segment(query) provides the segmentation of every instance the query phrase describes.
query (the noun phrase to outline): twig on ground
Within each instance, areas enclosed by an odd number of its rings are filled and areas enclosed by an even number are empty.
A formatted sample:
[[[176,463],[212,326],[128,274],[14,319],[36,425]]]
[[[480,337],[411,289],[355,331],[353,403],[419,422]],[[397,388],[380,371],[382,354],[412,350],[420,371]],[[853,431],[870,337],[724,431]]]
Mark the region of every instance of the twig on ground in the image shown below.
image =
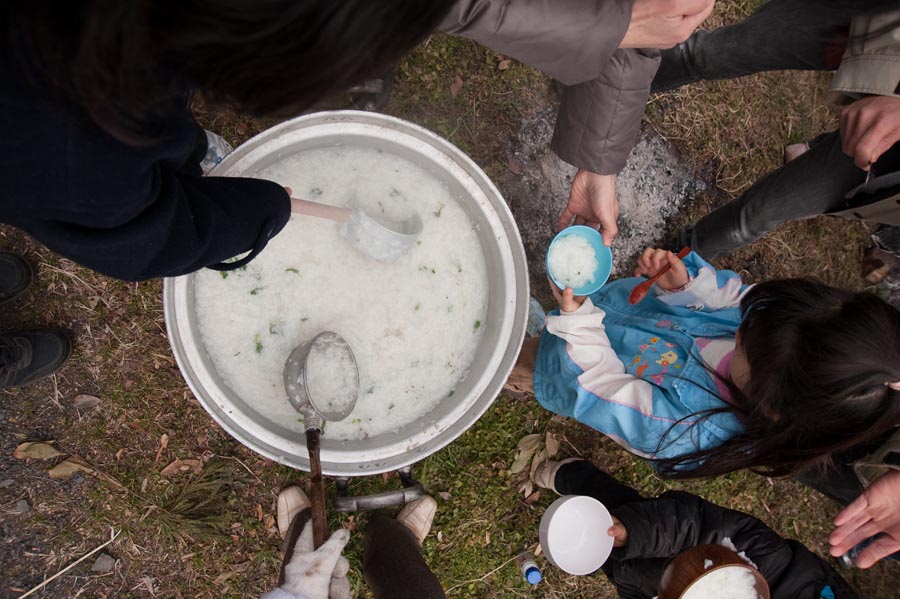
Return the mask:
[[[513,557],[500,564],[500,565],[479,578],[463,581],[447,589],[446,593],[448,594],[452,591],[463,586],[476,582],[482,582],[508,564],[515,561],[517,557]]]
[[[263,482],[246,464],[236,457],[220,455],[217,454],[217,457],[236,461],[239,464],[249,473],[261,484],[263,484]]]
[[[577,457],[582,458],[584,454],[573,444],[569,440],[567,436],[563,435],[562,437],[566,444],[574,451],[577,456]]]
[[[110,532],[111,538],[107,541],[94,549],[71,564],[37,585],[22,595],[19,596],[19,599],[23,599],[33,594],[54,580],[80,563],[106,547],[115,541],[121,531],[115,533],[114,529],[110,528]]]
[[[103,296],[103,292],[85,281],[85,280],[74,273],[51,265],[44,262],[41,266],[52,272],[60,274],[69,278],[93,292],[94,295],[99,298],[100,302],[104,304],[107,308],[111,308],[110,304]]]
[[[61,392],[59,390],[57,375],[53,374],[50,378],[52,382],[53,386],[53,396],[51,402],[60,410],[64,409],[59,401],[59,399],[63,397]]]

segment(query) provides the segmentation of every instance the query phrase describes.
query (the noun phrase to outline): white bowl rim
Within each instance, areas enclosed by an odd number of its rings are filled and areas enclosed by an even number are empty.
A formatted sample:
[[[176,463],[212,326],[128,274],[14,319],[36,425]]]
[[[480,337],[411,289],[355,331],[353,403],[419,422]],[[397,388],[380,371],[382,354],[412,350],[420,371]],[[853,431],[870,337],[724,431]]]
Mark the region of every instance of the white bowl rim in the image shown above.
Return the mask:
[[[578,575],[588,575],[599,569],[608,559],[614,544],[614,538],[607,535],[607,530],[613,523],[611,515],[603,503],[592,497],[584,495],[567,495],[557,499],[545,512],[541,519],[539,534],[542,552],[551,563],[569,574]],[[599,533],[596,553],[593,560],[586,566],[579,567],[561,561],[559,551],[555,556],[551,547],[551,526],[554,518],[558,518],[557,514],[564,509],[571,509],[579,506],[583,509],[596,510],[596,520]],[[584,522],[586,527],[590,522]],[[584,550],[578,553],[584,554]]]
[[[589,235],[588,231],[592,232],[602,238],[602,235],[595,229],[582,225],[572,225],[557,232],[548,246],[544,261],[546,270],[548,275],[554,284],[561,289],[565,288],[556,279],[551,270],[549,260],[549,254],[550,250],[559,239],[572,235],[581,235],[582,229]],[[598,284],[596,282],[585,285],[575,290],[577,295],[590,295],[606,285],[612,273],[613,262],[612,251],[608,246],[603,245],[604,251],[602,256],[603,262],[609,262],[609,268],[605,275],[602,282]],[[585,287],[591,289],[590,291],[585,291]]]

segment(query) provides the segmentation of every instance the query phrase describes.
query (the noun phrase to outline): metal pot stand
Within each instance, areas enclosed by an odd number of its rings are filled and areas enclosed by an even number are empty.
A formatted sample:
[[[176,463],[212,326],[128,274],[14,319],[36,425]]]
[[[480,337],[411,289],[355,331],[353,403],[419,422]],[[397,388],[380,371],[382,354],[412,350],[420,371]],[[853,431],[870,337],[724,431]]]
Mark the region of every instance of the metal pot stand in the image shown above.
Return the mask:
[[[410,465],[397,470],[403,487],[397,490],[384,492],[370,495],[356,496],[349,495],[349,477],[339,477],[335,480],[337,492],[333,500],[333,508],[339,512],[356,512],[371,511],[409,503],[426,495],[423,485],[413,478]]]

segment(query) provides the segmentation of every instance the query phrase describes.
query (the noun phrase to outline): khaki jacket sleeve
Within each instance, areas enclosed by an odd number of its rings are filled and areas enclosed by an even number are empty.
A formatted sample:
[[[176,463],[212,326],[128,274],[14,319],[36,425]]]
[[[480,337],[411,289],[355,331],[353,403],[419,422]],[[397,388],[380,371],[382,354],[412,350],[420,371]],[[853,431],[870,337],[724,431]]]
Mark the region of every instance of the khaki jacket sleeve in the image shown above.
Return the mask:
[[[621,49],[617,51],[607,63],[600,77],[588,82],[564,88],[551,147],[561,159],[581,169],[604,175],[615,174],[623,168],[640,131],[640,125],[650,90],[650,85],[659,65],[660,52],[656,50]]]
[[[633,0],[459,0],[441,26],[441,31],[467,37],[534,67],[562,82],[565,86],[552,145],[553,150],[564,160],[580,168],[600,174],[613,174],[622,169],[638,134],[651,83],[659,64],[659,52],[654,50],[619,50],[618,46],[628,28]]]
[[[633,0],[459,0],[439,27],[442,32],[466,37],[540,70],[567,85],[578,84],[600,76],[608,60],[617,49],[629,25]]]
[[[900,8],[877,14],[855,17],[851,22],[848,47],[843,56],[841,64],[831,83],[826,98],[830,102],[838,104],[848,103],[865,95],[880,95],[900,97],[898,90],[900,83],[900,28],[897,24],[900,20]]]

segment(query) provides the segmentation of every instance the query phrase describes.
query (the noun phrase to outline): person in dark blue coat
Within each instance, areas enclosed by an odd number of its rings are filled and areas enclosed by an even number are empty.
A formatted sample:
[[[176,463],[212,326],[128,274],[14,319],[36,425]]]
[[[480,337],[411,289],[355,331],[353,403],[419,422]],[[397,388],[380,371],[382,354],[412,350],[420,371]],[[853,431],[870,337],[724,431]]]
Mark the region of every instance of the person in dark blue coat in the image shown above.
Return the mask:
[[[184,274],[245,253],[252,259],[286,223],[292,209],[288,193],[277,183],[255,179],[204,177],[199,164],[207,151],[207,137],[190,112],[190,95],[196,92],[254,114],[295,115],[321,99],[378,74],[433,30],[453,4],[452,0],[423,3],[413,0],[348,1],[284,0],[263,3],[235,1],[89,0],[61,3],[48,0],[10,0],[0,10],[0,221],[21,228],[56,252],[101,273],[129,281]]]

